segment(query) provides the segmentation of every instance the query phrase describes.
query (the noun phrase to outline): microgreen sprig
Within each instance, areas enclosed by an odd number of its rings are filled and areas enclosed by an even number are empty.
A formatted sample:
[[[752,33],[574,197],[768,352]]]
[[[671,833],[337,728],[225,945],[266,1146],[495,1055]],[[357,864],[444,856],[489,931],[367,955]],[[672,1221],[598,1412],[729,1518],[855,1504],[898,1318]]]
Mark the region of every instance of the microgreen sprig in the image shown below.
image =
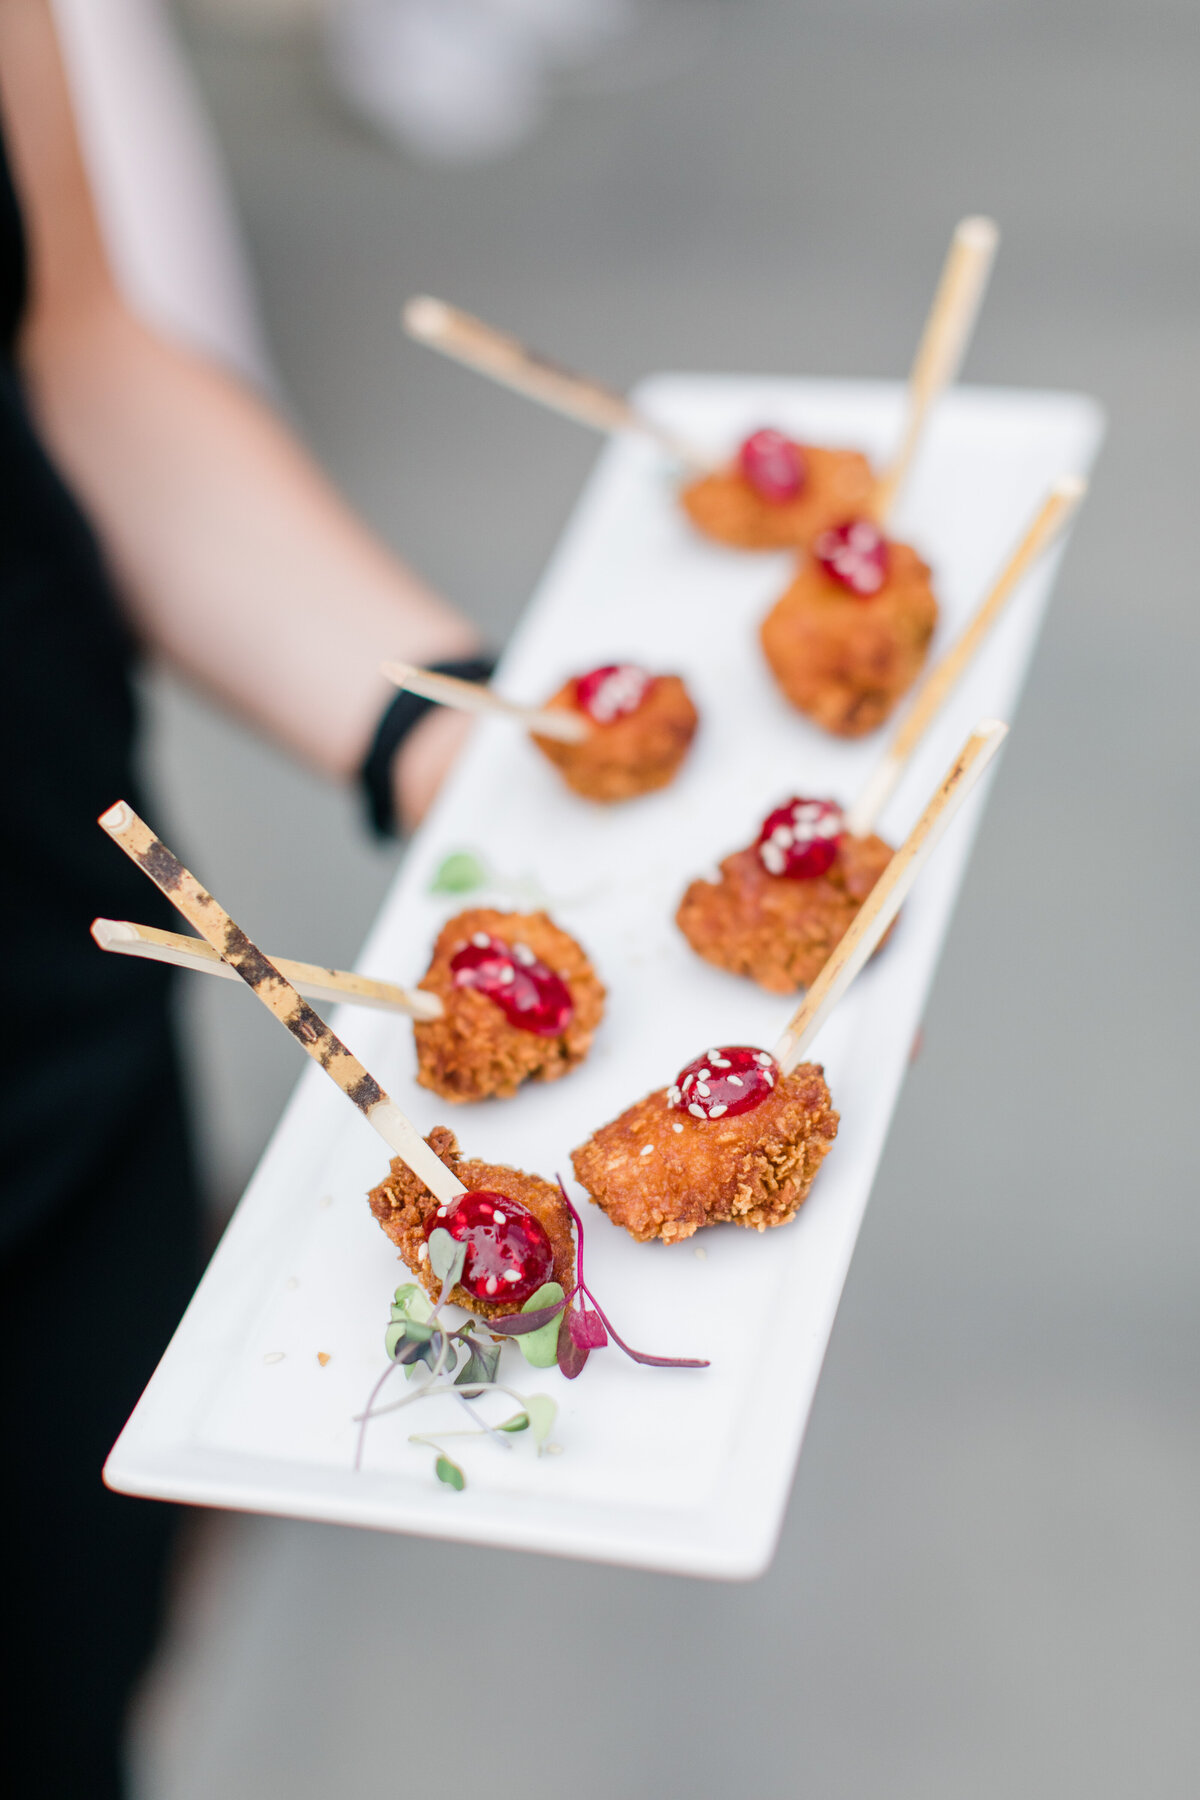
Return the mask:
[[[528,1337],[547,1331],[555,1317],[560,1320],[556,1350],[558,1366],[566,1379],[577,1379],[593,1350],[603,1348],[610,1339],[635,1362],[653,1367],[701,1368],[709,1366],[708,1359],[657,1356],[636,1350],[619,1335],[585,1280],[583,1267],[584,1229],[582,1218],[571,1201],[560,1175],[557,1180],[561,1196],[573,1220],[576,1234],[576,1282],[568,1294],[550,1297],[550,1290],[558,1284],[548,1284],[531,1297],[520,1314],[492,1320],[488,1326],[493,1335],[517,1337],[524,1351]]]
[[[558,1410],[547,1394],[524,1395],[496,1379],[503,1340],[513,1338],[532,1367],[556,1366],[568,1381],[580,1376],[592,1352],[613,1342],[636,1363],[661,1368],[708,1368],[708,1359],[657,1356],[636,1350],[620,1336],[584,1278],[584,1223],[558,1176],[559,1192],[575,1226],[575,1282],[567,1293],[557,1281],[543,1284],[526,1302],[519,1313],[482,1321],[472,1317],[452,1331],[438,1320],[463,1272],[467,1247],[439,1226],[428,1239],[429,1266],[441,1286],[436,1306],[416,1282],[397,1287],[384,1342],[390,1361],[373,1388],[363,1413],[356,1417],[359,1428],[354,1467],[360,1469],[366,1428],[371,1420],[437,1394],[452,1393],[475,1423],[471,1430],[443,1431],[437,1437],[413,1433],[408,1441],[434,1449],[436,1478],[459,1492],[467,1485],[464,1471],[445,1451],[442,1439],[485,1435],[511,1449],[511,1436],[529,1429],[540,1453],[547,1443]],[[410,1380],[422,1363],[429,1370],[427,1381],[402,1399],[380,1406],[375,1403],[395,1367],[403,1365]],[[503,1393],[518,1401],[521,1411],[493,1426],[470,1403],[487,1393]],[[479,1329],[493,1340],[475,1335]]]
[[[479,1425],[466,1435],[492,1436],[511,1449],[509,1434],[529,1428],[540,1451],[551,1429],[558,1409],[549,1395],[525,1395],[495,1380],[502,1346],[475,1336],[481,1321],[471,1317],[453,1331],[440,1322],[440,1315],[463,1272],[467,1247],[440,1226],[431,1233],[428,1243],[430,1269],[441,1284],[438,1302],[433,1306],[418,1283],[406,1283],[396,1289],[384,1341],[390,1362],[374,1385],[363,1412],[354,1421],[360,1424],[353,1467],[361,1469],[366,1429],[371,1419],[439,1393],[452,1392]],[[520,1403],[521,1411],[494,1428],[467,1403],[489,1392],[503,1392]],[[383,1387],[395,1368],[403,1366],[410,1380],[422,1362],[429,1369],[428,1380],[404,1398],[381,1407],[376,1404]],[[459,1491],[467,1484],[464,1473],[434,1439],[415,1435],[410,1441],[428,1444],[438,1452],[434,1469],[439,1480]]]

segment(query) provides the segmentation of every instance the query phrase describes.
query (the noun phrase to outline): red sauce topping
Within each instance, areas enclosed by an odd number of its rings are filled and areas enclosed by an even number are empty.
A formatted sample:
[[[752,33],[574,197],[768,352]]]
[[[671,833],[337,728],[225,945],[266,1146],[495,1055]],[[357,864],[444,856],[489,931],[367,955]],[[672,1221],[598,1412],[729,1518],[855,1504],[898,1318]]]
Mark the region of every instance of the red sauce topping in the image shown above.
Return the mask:
[[[813,554],[825,573],[860,598],[870,598],[879,593],[886,583],[889,570],[889,557],[887,539],[872,520],[860,518],[832,527],[821,533],[813,543]]]
[[[844,829],[842,810],[833,801],[793,798],[769,814],[763,823],[756,846],[762,864],[771,875],[793,879],[812,879],[826,872],[835,861]]]
[[[768,428],[756,431],[746,439],[740,448],[738,462],[741,474],[761,499],[774,504],[783,504],[793,499],[801,492],[806,480],[807,473],[801,448],[776,429]]]
[[[597,723],[603,725],[634,713],[641,706],[656,678],[644,669],[632,664],[601,666],[577,678],[575,686],[575,703]]]
[[[554,1257],[552,1244],[544,1226],[527,1207],[499,1192],[481,1190],[464,1193],[449,1206],[440,1206],[424,1226],[426,1240],[436,1228],[445,1228],[455,1240],[468,1245],[460,1284],[478,1299],[524,1302],[552,1275]]]
[[[747,1112],[759,1106],[775,1086],[778,1070],[775,1060],[766,1052],[748,1046],[728,1046],[711,1049],[681,1069],[674,1085],[666,1091],[670,1108],[689,1113],[693,1118],[710,1120]]]
[[[512,1026],[543,1036],[557,1036],[568,1025],[574,1010],[570,991],[561,978],[521,942],[509,943],[480,932],[454,954],[450,966],[455,987],[473,987],[499,1006]]]

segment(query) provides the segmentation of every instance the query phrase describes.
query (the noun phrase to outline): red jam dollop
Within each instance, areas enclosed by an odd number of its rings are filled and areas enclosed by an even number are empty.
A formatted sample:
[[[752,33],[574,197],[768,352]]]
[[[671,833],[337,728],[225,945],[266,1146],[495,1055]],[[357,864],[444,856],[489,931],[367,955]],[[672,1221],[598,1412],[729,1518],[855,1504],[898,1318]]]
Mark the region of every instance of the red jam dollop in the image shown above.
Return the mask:
[[[820,534],[813,543],[813,555],[825,573],[860,598],[870,598],[879,593],[886,583],[889,570],[889,557],[887,540],[876,524],[861,517],[830,528]]]
[[[710,1050],[681,1069],[674,1085],[667,1090],[668,1106],[698,1119],[711,1120],[747,1112],[759,1106],[775,1086],[779,1070],[772,1056],[754,1047],[727,1046]]]
[[[769,503],[783,504],[797,497],[805,484],[807,471],[800,447],[778,430],[767,428],[752,433],[742,444],[739,452],[738,463],[741,474],[758,496]]]
[[[468,1247],[460,1284],[478,1299],[524,1302],[552,1276],[554,1255],[549,1235],[539,1219],[524,1205],[498,1192],[482,1190],[463,1193],[452,1204],[439,1206],[424,1224],[426,1241],[439,1226]]]
[[[791,879],[813,879],[825,873],[835,861],[845,826],[841,809],[833,801],[793,798],[769,814],[763,823],[756,846],[761,862],[770,875]]]
[[[600,666],[577,678],[575,686],[576,704],[598,724],[605,725],[632,714],[640,708],[655,680],[653,675],[634,664]]]
[[[509,944],[480,931],[451,958],[450,968],[455,987],[476,989],[499,1006],[512,1026],[546,1037],[557,1036],[568,1024],[575,1010],[570,992],[564,981],[521,942]]]

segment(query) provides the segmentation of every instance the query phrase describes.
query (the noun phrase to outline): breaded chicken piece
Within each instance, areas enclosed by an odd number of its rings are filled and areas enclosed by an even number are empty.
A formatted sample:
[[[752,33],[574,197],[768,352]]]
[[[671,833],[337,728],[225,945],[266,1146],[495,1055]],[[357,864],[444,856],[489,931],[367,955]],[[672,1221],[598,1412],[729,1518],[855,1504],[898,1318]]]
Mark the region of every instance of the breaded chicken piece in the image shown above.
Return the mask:
[[[697,1119],[669,1104],[667,1089],[655,1091],[597,1132],[572,1155],[576,1176],[596,1204],[640,1242],[658,1237],[667,1243],[681,1241],[711,1223],[730,1222],[762,1231],[793,1219],[837,1133],[838,1122],[820,1066],[806,1063],[787,1076],[780,1074],[771,1093],[752,1111],[715,1119]]]
[[[875,481],[867,458],[858,451],[803,445],[799,447],[807,478],[794,499],[779,502],[763,499],[735,464],[687,484],[680,492],[681,503],[694,526],[704,535],[736,548],[766,550],[806,547],[819,533],[843,519],[868,511]]]
[[[431,964],[418,986],[439,996],[445,1008],[441,1019],[414,1022],[418,1082],[449,1101],[473,1101],[489,1097],[512,1097],[524,1080],[554,1081],[586,1057],[604,1010],[605,990],[582,947],[543,913],[521,914],[480,907],[468,909],[446,923],[436,941]],[[555,973],[566,986],[572,1005],[571,1015],[558,1033],[547,1036],[511,1023],[502,1007],[484,991],[456,984],[452,964],[455,955],[474,939],[481,936],[524,949]]]
[[[789,701],[822,728],[836,735],[853,738],[867,734],[883,723],[920,673],[938,617],[938,607],[931,588],[929,568],[909,545],[889,544],[889,571],[884,587],[868,598],[855,594],[825,572],[814,558],[803,563],[794,581],[763,620],[760,639],[771,671]]]
[[[603,803],[619,802],[668,786],[685,757],[698,727],[698,714],[682,680],[676,675],[657,676],[637,709],[602,725],[594,723],[588,738],[580,743],[568,743],[532,734],[535,745],[558,768],[568,786],[583,797]],[[547,703],[549,709],[577,711],[576,679],[569,680]]]
[[[688,886],[676,915],[676,922],[691,946],[703,959],[734,974],[748,976],[769,992],[787,995],[812,982],[847,929],[893,854],[889,846],[877,836],[860,838],[842,836],[834,863],[825,873],[809,879],[778,877],[767,872],[755,845],[737,852],[721,862],[719,882],[697,879]]]
[[[537,1217],[549,1236],[554,1254],[552,1277],[569,1294],[575,1282],[575,1250],[572,1221],[557,1185],[520,1170],[462,1157],[453,1131],[437,1126],[425,1140],[437,1156],[471,1191],[488,1190],[520,1202]],[[441,1292],[426,1255],[425,1225],[438,1211],[439,1201],[398,1157],[392,1160],[388,1176],[368,1195],[371,1212],[400,1252],[406,1266],[435,1300]],[[457,1284],[449,1297],[454,1303],[487,1319],[519,1311],[522,1303],[484,1300]]]

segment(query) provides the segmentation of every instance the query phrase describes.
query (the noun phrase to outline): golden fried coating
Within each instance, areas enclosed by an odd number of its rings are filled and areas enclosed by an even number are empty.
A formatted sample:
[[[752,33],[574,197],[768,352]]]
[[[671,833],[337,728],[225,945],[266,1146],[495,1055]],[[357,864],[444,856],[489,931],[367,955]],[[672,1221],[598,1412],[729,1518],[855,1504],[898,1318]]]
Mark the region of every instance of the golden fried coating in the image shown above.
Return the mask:
[[[711,1223],[730,1222],[762,1231],[793,1219],[837,1133],[838,1122],[820,1066],[805,1063],[789,1076],[780,1075],[772,1092],[753,1111],[717,1119],[697,1119],[668,1105],[666,1089],[654,1092],[595,1133],[572,1157],[577,1178],[609,1218],[641,1242],[657,1237],[668,1243],[679,1241]]]
[[[587,740],[575,745],[533,734],[532,741],[559,770],[570,788],[584,797],[603,803],[619,802],[666,786],[673,778],[689,748],[698,725],[698,714],[682,680],[676,675],[657,676],[637,710],[606,723],[595,723]],[[576,681],[571,679],[548,701],[548,709],[576,710]]]
[[[718,883],[697,879],[687,887],[675,920],[690,945],[703,959],[733,973],[750,977],[770,993],[789,994],[812,983],[892,856],[891,848],[877,836],[858,838],[845,835],[830,870],[809,880],[770,875],[753,845],[723,860]]]
[[[604,1011],[605,990],[582,947],[543,913],[521,914],[480,907],[468,909],[446,923],[436,940],[431,964],[419,986],[440,996],[444,1010],[440,1020],[414,1022],[418,1082],[448,1101],[462,1102],[494,1097],[511,1098],[525,1079],[548,1081],[561,1077],[586,1056]],[[556,1036],[545,1036],[510,1024],[499,1004],[477,989],[455,986],[451,958],[479,932],[510,945],[524,945],[563,980],[570,992],[574,1010],[564,1029]]]
[[[842,737],[862,737],[882,724],[921,671],[939,614],[929,582],[930,569],[909,545],[890,543],[888,580],[878,593],[862,599],[826,573],[815,560],[805,561],[792,584],[763,620],[760,637],[770,669],[789,701],[824,729]]]
[[[694,526],[706,536],[733,547],[754,550],[805,548],[823,530],[869,510],[875,482],[867,458],[858,451],[801,445],[807,477],[799,494],[792,500],[780,503],[761,498],[735,464],[687,484],[680,492],[681,503]]]
[[[469,1191],[495,1191],[521,1203],[539,1219],[550,1239],[554,1254],[552,1277],[569,1294],[575,1279],[575,1253],[572,1220],[557,1186],[535,1175],[501,1165],[463,1158],[452,1130],[437,1126],[425,1140],[441,1161],[457,1175]],[[392,1160],[388,1176],[368,1195],[372,1213],[401,1254],[406,1265],[435,1300],[441,1289],[424,1255],[426,1222],[437,1212],[439,1202],[398,1157]],[[458,1285],[450,1292],[452,1302],[487,1319],[519,1311],[522,1303],[482,1300]]]

